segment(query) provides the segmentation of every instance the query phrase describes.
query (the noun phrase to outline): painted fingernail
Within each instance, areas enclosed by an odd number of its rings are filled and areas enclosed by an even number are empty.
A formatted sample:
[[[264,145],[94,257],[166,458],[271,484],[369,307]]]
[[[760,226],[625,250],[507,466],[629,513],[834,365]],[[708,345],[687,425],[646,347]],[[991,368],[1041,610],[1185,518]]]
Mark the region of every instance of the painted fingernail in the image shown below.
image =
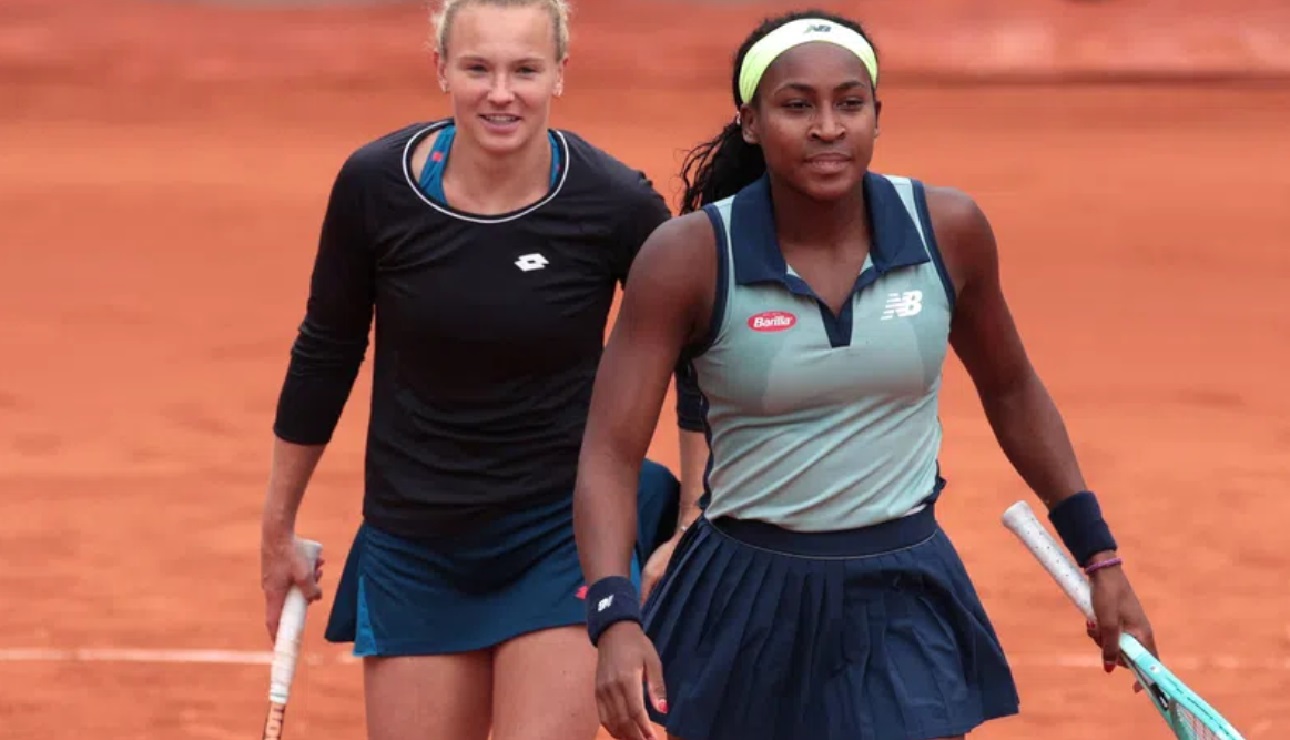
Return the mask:
[[[1112,673],[1117,665],[1113,662],[1104,662],[1104,670],[1108,673]]]
[[[658,703],[658,710],[663,713],[666,713],[668,710],[668,704],[666,700],[660,700]]]

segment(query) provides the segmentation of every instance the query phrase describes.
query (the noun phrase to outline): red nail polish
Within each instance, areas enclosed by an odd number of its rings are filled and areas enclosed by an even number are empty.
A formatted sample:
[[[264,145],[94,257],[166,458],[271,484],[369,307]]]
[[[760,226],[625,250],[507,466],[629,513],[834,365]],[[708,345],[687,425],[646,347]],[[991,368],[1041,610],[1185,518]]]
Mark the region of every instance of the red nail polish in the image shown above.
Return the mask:
[[[668,711],[668,705],[666,700],[660,700],[658,703],[658,711],[665,713]]]

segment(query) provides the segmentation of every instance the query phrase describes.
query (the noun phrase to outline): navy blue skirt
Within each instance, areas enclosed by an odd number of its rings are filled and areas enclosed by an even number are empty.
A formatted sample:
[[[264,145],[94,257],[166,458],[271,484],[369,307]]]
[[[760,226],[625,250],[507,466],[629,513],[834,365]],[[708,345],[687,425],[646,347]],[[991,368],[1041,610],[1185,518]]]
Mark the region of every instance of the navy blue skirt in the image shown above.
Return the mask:
[[[960,559],[929,505],[918,514],[864,529],[822,533],[796,533],[760,522],[702,518],[682,537],[669,568],[645,606],[644,629],[657,648],[663,666],[669,709],[665,716],[650,709],[653,720],[682,740],[929,740],[966,734],[987,720],[1017,713],[1019,702],[1013,678],[998,639]]]
[[[352,644],[357,657],[449,654],[489,648],[532,631],[585,623],[584,584],[572,526],[572,496],[501,517],[477,531],[446,539],[424,540],[399,537],[364,523],[359,529],[348,554],[325,631],[325,640]],[[642,468],[638,499],[638,540],[633,567],[636,581],[648,555],[674,533],[679,501],[679,482],[667,468],[647,460]]]

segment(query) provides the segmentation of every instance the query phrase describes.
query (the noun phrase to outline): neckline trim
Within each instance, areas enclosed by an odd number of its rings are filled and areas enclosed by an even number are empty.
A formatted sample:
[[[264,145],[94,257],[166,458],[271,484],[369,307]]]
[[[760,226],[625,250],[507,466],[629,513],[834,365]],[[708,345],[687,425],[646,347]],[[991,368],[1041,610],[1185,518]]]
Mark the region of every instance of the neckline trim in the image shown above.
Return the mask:
[[[412,153],[417,145],[429,135],[438,131],[451,123],[451,119],[445,119],[426,126],[413,134],[405,144],[401,163],[406,184],[421,201],[442,214],[466,222],[480,224],[496,224],[514,221],[539,209],[555,198],[562,190],[566,182],[572,164],[567,140],[563,132],[557,129],[549,129],[555,135],[560,153],[560,167],[558,179],[545,196],[530,204],[506,213],[491,215],[473,213],[455,208],[445,203],[440,203],[428,197],[422,192],[412,171]]]

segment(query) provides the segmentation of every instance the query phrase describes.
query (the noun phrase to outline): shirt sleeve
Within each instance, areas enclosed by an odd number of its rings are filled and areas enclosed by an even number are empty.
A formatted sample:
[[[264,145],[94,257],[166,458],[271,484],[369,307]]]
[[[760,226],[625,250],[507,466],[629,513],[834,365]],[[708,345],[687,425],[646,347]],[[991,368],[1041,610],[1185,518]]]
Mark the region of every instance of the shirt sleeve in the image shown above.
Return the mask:
[[[631,265],[643,244],[657,227],[672,217],[666,202],[644,174],[640,173],[640,194],[630,210],[620,233],[620,263],[614,277],[625,286]],[[688,363],[682,362],[677,365],[674,374],[676,381],[676,415],[679,428],[685,431],[704,432],[704,417],[702,407],[702,397],[696,382],[688,369]]]
[[[374,260],[365,225],[366,221],[360,179],[350,160],[337,175],[328,200],[316,250],[305,314],[291,349],[290,360],[277,405],[274,429],[275,436],[292,443],[315,445],[329,442],[350,394],[366,352],[374,302]]]
[[[638,173],[639,180],[634,189],[616,233],[614,280],[625,286],[631,266],[644,243],[656,228],[672,217],[666,202],[643,173]]]

